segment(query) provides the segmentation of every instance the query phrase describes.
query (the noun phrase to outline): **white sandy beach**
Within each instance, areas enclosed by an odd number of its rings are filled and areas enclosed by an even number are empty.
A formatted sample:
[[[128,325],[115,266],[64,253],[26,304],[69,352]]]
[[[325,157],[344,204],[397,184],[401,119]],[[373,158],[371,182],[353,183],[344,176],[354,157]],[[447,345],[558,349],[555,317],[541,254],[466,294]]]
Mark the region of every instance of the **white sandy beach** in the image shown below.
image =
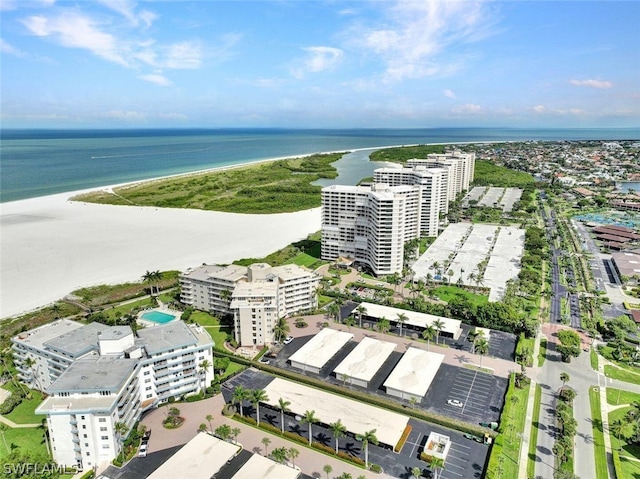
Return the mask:
[[[80,287],[140,280],[146,270],[181,270],[204,263],[227,263],[243,257],[262,257],[320,229],[320,208],[293,213],[269,215],[246,215],[196,210],[90,204],[67,201],[77,193],[73,192],[0,204],[0,318],[5,318],[54,302]]]

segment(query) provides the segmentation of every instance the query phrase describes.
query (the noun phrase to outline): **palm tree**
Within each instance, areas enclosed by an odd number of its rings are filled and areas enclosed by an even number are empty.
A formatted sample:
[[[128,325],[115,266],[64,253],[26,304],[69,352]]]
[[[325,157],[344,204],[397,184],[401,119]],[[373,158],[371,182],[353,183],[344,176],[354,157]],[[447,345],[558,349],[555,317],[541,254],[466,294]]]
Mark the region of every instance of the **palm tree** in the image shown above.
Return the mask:
[[[118,439],[120,444],[120,448],[121,454],[123,451],[123,445],[125,437],[129,430],[129,428],[126,423],[122,422],[116,422],[114,425],[114,430],[118,435]]]
[[[281,432],[284,433],[284,416],[285,412],[289,412],[290,411],[289,407],[291,403],[282,398],[279,398],[278,403],[280,409],[281,415]]]
[[[285,317],[282,317],[277,320],[275,325],[273,329],[274,335],[275,340],[279,342],[283,341],[288,335],[290,331],[290,327]]]
[[[376,429],[372,429],[374,430],[367,431],[360,435],[356,435],[356,439],[362,442],[362,444],[365,450],[365,467],[367,470],[369,466],[368,463],[368,447],[369,443],[376,445],[378,444],[378,440],[375,435]]]
[[[299,456],[300,452],[299,450],[293,447],[290,447],[287,452],[288,458],[291,460],[293,468],[295,468],[295,459]]]
[[[480,355],[480,367],[482,367],[482,364],[483,356],[489,352],[489,344],[487,340],[485,339],[481,339],[479,340],[478,340],[475,346],[475,352]]]
[[[434,479],[438,479],[438,475],[439,469],[445,469],[445,463],[444,459],[436,457],[431,458],[431,467],[434,471]]]
[[[265,402],[269,400],[266,391],[262,389],[253,389],[255,390],[250,390],[249,399],[252,404],[256,407],[256,418],[258,427],[260,423],[260,407],[259,409],[260,402]]]
[[[422,470],[418,467],[414,467],[411,469],[411,473],[414,478],[414,479],[418,479],[420,478],[422,474]]]
[[[231,435],[232,435],[234,439],[234,443],[238,444],[238,437],[241,432],[242,432],[240,428],[239,427],[235,427],[231,429]]]
[[[265,456],[268,456],[268,447],[271,443],[272,442],[270,438],[268,437],[263,437],[261,441],[265,448]]]
[[[398,313],[397,316],[397,320],[399,327],[400,331],[400,335],[402,338],[403,334],[402,329],[403,328],[403,324],[409,319],[407,315],[404,313]]]
[[[437,344],[439,344],[439,337],[440,333],[444,327],[445,325],[443,321],[439,319],[432,321],[432,326],[433,326],[437,333],[436,338]]]
[[[202,391],[206,392],[206,374],[208,370],[208,369],[212,367],[212,363],[207,358],[199,363],[199,372],[201,375],[203,384]]]
[[[335,451],[337,455],[339,450],[339,445],[338,440],[346,435],[347,430],[346,426],[342,424],[340,418],[335,422],[328,425],[335,439],[336,444],[335,445]]]
[[[209,428],[211,432],[213,432],[212,423],[214,416],[210,414],[209,413],[206,417],[206,421],[207,420],[209,424]]]
[[[243,416],[243,404],[245,400],[249,399],[250,391],[241,386],[237,386],[234,391],[232,398],[232,402],[239,404],[240,415]]]
[[[355,322],[353,318],[350,317],[345,320],[345,325],[347,326],[349,333],[351,330],[351,329],[355,324]]]
[[[327,310],[330,316],[335,322],[337,318],[340,310],[340,307],[334,302],[327,307]]]
[[[627,423],[620,418],[610,423],[610,431],[614,434],[618,441],[618,450],[622,449],[621,448],[621,438],[622,434],[626,431]]]
[[[377,327],[380,332],[382,336],[382,338],[384,338],[384,334],[389,331],[390,325],[390,321],[383,316],[378,320]]]
[[[563,382],[563,388],[568,381],[569,383],[570,377],[571,376],[567,373],[566,372],[562,372],[560,375],[560,380]]]
[[[362,305],[359,305],[356,309],[357,313],[358,311],[359,323],[359,327],[362,328],[362,318],[365,314],[366,316],[367,311],[366,307]]]
[[[281,447],[274,449],[271,454],[272,459],[277,462],[281,464],[285,463],[287,458],[288,450],[284,447]]]
[[[336,297],[334,300],[334,304],[338,307],[337,308],[336,318],[338,322],[342,321],[341,311],[342,313],[342,307],[344,304],[344,299],[340,297]]]
[[[220,291],[219,296],[220,296],[220,300],[224,302],[227,306],[227,308],[229,307],[229,303],[231,298],[233,294],[232,290],[228,289],[223,289],[225,290]]]
[[[317,417],[315,415],[315,411],[313,410],[308,410],[306,411],[305,411],[304,415],[301,420],[302,423],[304,423],[308,424],[309,428],[308,432],[309,438],[309,445],[313,444],[312,443],[312,424],[318,421]]]
[[[0,423],[0,435],[2,435],[2,438],[6,449],[8,454],[11,452],[11,451],[7,443],[5,435],[5,432],[8,428],[8,426],[3,423]]]
[[[329,479],[329,475],[333,470],[331,465],[330,464],[326,464],[325,466],[324,464],[323,470],[326,474],[327,475],[327,479]]]
[[[437,331],[436,330],[433,326],[429,325],[423,330],[421,334],[423,338],[427,341],[427,351],[429,351],[429,344],[433,339],[436,335]]]
[[[60,305],[58,303],[54,303],[51,308],[52,313],[53,311],[54,317],[55,319],[59,319],[59,314],[61,310],[61,309]]]
[[[36,372],[34,367],[37,363],[36,360],[29,356],[24,360],[23,364],[29,371],[32,375],[33,376],[32,381],[30,381],[34,388],[36,388],[40,391],[40,388],[38,384],[37,372]]]
[[[198,428],[198,432],[206,432],[207,430],[207,425],[205,423],[201,423],[199,427]]]
[[[215,429],[214,434],[220,438],[224,441],[225,441],[230,437],[231,433],[231,427],[227,424],[223,424],[221,425]]]

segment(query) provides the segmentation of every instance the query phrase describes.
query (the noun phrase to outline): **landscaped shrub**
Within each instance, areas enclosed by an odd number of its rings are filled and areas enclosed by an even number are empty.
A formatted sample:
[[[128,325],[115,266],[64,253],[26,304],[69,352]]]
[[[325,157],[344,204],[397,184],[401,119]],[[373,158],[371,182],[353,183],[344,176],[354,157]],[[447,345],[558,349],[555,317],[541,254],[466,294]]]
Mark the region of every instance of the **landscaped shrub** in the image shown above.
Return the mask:
[[[425,462],[431,463],[433,456],[423,451],[423,452],[420,453],[420,460],[427,461]]]
[[[370,470],[377,473],[381,473],[382,472],[382,468],[380,465],[376,464],[371,464],[370,466]]]
[[[394,449],[394,452],[399,453],[402,449],[404,445],[407,440],[410,433],[413,427],[409,424],[407,424],[400,439]]]
[[[6,415],[11,412],[22,402],[23,398],[19,394],[13,393],[0,405],[0,414]]]

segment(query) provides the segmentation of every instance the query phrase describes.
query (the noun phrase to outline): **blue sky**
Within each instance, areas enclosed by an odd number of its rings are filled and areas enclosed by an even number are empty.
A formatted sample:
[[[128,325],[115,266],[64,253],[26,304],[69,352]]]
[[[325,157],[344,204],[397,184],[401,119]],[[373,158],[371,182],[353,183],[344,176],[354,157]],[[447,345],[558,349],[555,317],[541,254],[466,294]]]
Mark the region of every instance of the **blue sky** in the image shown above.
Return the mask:
[[[636,1],[388,1],[166,1],[95,0],[91,1],[0,0],[1,110],[2,127],[82,128],[181,127],[313,127],[324,128],[365,127],[640,127],[640,3]]]

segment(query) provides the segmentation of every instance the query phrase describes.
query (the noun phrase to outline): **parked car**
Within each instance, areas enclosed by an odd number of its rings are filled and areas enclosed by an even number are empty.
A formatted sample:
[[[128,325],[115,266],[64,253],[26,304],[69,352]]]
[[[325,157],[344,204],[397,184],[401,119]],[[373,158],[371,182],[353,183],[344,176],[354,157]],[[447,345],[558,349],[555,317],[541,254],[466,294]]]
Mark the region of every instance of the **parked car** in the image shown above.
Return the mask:
[[[140,447],[138,455],[138,457],[146,457],[148,450],[148,445],[146,444],[142,444]]]
[[[462,408],[463,407],[463,403],[460,401],[456,399],[450,399],[446,401],[448,405]]]
[[[263,364],[269,364],[269,359],[264,356],[262,356],[259,360],[260,363]]]
[[[294,338],[292,336],[288,336],[283,342],[285,343],[283,344],[288,344],[292,342]]]

